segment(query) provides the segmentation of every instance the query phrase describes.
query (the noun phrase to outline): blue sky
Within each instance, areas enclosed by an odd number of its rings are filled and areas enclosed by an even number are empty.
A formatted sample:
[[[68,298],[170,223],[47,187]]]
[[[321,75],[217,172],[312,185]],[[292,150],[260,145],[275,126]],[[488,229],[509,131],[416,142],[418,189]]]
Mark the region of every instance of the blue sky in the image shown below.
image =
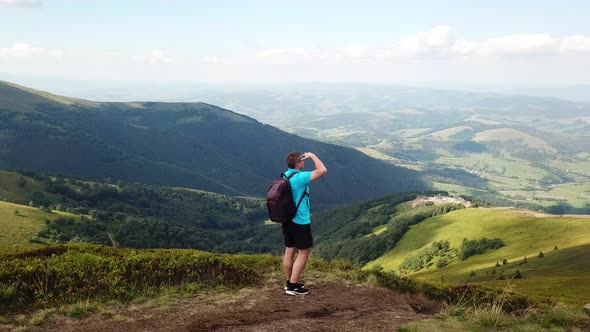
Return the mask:
[[[328,1],[181,1],[167,0],[119,1],[68,0],[0,0],[0,75],[53,77],[59,79],[107,80],[155,82],[355,82],[482,84],[590,84],[590,8],[589,1]]]

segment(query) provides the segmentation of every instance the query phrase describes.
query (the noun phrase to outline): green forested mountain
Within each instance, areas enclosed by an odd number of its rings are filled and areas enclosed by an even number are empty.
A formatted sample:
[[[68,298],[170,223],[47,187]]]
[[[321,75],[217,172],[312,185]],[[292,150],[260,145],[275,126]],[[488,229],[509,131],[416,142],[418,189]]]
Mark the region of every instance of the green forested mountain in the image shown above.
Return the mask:
[[[268,183],[285,169],[284,157],[292,150],[312,151],[322,158],[329,170],[329,175],[313,188],[314,204],[327,205],[362,199],[399,191],[420,190],[425,187],[416,172],[375,160],[355,150],[324,143],[289,134],[245,116],[204,103],[100,103],[56,96],[7,83],[0,83],[0,168],[27,170],[43,173],[68,175],[99,179],[110,179],[158,185],[193,188],[225,194],[263,196]]]
[[[0,171],[0,197],[3,202],[0,208],[0,228],[13,229],[8,234],[26,233],[10,239],[0,234],[0,242],[21,247],[31,243],[45,244],[75,242],[88,242],[112,246],[143,248],[195,248],[210,251],[233,252],[270,252],[273,244],[249,241],[257,229],[265,230],[264,222],[268,215],[262,199],[249,197],[229,196],[191,189],[164,187],[142,184],[113,184],[92,182],[69,178],[51,177],[29,173],[20,174],[12,172]]]

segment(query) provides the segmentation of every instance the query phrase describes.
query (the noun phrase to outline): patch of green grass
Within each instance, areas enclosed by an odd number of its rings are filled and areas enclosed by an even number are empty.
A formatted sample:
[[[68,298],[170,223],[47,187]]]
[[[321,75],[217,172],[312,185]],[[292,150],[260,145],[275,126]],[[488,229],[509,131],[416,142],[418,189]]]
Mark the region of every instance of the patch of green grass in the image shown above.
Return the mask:
[[[94,311],[98,310],[98,304],[89,300],[84,301],[80,301],[67,307],[65,310],[68,316],[75,318],[80,318],[86,316]]]
[[[457,258],[451,259],[448,265],[442,268],[431,267],[417,272],[414,276],[420,279],[438,282],[442,279],[448,283],[466,283],[477,282],[501,288],[507,281],[496,280],[503,269],[504,277],[509,278],[517,269],[526,275],[525,279],[515,280],[515,292],[523,294],[541,296],[554,296],[565,301],[580,303],[590,302],[590,283],[584,282],[590,272],[590,219],[582,217],[536,216],[529,211],[503,208],[472,208],[454,211],[445,215],[435,217],[412,227],[394,248],[376,260],[367,264],[367,268],[378,264],[386,269],[395,270],[406,256],[438,240],[449,240],[452,248],[459,248],[463,238],[476,239],[496,237],[502,239],[507,246],[494,250],[488,250],[484,254],[473,256],[463,261]],[[496,268],[496,274],[491,274],[496,262],[505,258],[510,263]],[[526,256],[529,263],[517,265]],[[537,258],[539,250],[545,254],[545,258]],[[471,271],[475,272],[476,276],[470,276]],[[556,245],[560,250],[553,250]]]
[[[483,328],[488,329],[496,329],[506,324],[508,319],[508,317],[502,309],[502,303],[494,303],[487,305],[473,308],[473,318],[474,322]]]
[[[24,176],[20,174],[12,172],[0,170],[0,200],[12,202],[25,205],[29,203],[32,192],[45,192],[44,184],[32,178]],[[57,199],[53,194],[45,193],[48,198],[53,199]],[[17,182],[20,178],[24,179],[23,184],[19,186]]]
[[[567,160],[559,159],[557,160],[551,160],[549,163],[550,166],[573,174],[577,173],[582,174],[586,176],[590,176],[590,161],[578,161],[572,162]]]
[[[51,308],[47,309],[43,309],[36,312],[32,315],[30,322],[32,325],[39,326],[44,325],[44,324],[52,321],[51,315],[52,315],[56,312],[56,308]]]
[[[402,326],[396,331],[536,331],[578,331],[580,327],[584,326],[590,322],[590,317],[578,307],[574,307],[560,303],[538,303],[522,310],[508,314],[505,310],[504,293],[498,295],[491,303],[479,303],[473,299],[467,300],[468,303],[451,304],[437,315],[437,320],[431,319],[416,321]]]
[[[437,139],[446,140],[448,140],[450,136],[452,136],[467,130],[472,130],[472,127],[466,126],[459,126],[455,127],[449,128],[446,129],[434,132],[429,135]]]
[[[524,294],[531,294],[539,296],[549,295],[557,297],[564,301],[582,303],[590,302],[590,285],[585,281],[590,272],[590,245],[582,245],[580,246],[572,247],[555,250],[549,249],[544,251],[544,257],[540,259],[537,255],[528,257],[526,264],[518,265],[520,260],[513,261],[502,267],[506,276],[513,275],[517,269],[526,275],[526,279],[514,280],[515,291]],[[496,279],[492,276],[484,273],[492,268],[478,270],[482,283],[493,286],[500,286],[503,282]]]
[[[502,191],[501,194],[512,200],[536,204],[545,207],[553,206],[558,202],[564,202],[575,208],[582,208],[587,207],[590,202],[590,183],[585,182],[583,183],[570,183],[560,184],[552,186],[550,190],[545,191],[541,190],[529,191]]]
[[[457,167],[464,167],[473,171],[478,175],[485,178],[489,176],[498,176],[503,178],[507,181],[511,181],[518,183],[522,180],[539,180],[548,175],[548,171],[532,166],[530,162],[522,159],[512,158],[499,158],[489,154],[481,153],[483,154],[469,154],[459,157],[442,157],[437,159],[436,162],[442,164]]]
[[[427,133],[433,129],[430,128],[416,128],[412,129],[405,129],[394,132],[394,135],[400,136],[404,138],[410,138],[419,136],[423,134]]]
[[[381,225],[374,228],[373,227],[373,232],[370,234],[368,234],[364,237],[369,237],[371,235],[378,235],[386,231],[387,227],[387,225]]]
[[[45,220],[54,220],[60,217],[70,217],[77,218],[77,216],[66,212],[54,211],[50,213],[42,211],[40,209],[12,203],[0,201],[0,229],[3,229],[0,233],[0,248],[26,249],[40,246],[39,244],[29,242],[33,239],[36,238],[37,234],[46,227]]]
[[[201,284],[193,282],[187,282],[189,283],[184,283],[182,286],[184,291],[190,294],[197,293],[198,293],[203,290],[203,286]]]
[[[455,332],[470,331],[474,331],[474,326],[466,322],[455,319],[438,320],[436,319],[426,319],[424,320],[416,321],[411,323],[405,324],[397,328],[395,332],[424,332],[428,331],[447,332]]]
[[[46,227],[45,222],[46,219],[55,219],[58,215],[41,211],[38,209],[27,206],[4,202],[0,202],[0,228],[2,231],[0,234],[0,247],[8,247],[12,248],[16,247],[23,248],[30,247],[39,245],[30,243],[29,240],[36,236],[40,231]]]
[[[465,169],[480,177],[488,180],[487,185],[507,198],[519,202],[539,205],[545,207],[553,206],[561,202],[567,203],[575,208],[586,208],[590,200],[590,183],[586,180],[590,173],[590,161],[578,161],[574,162],[567,160],[557,159],[549,161],[549,166],[560,170],[572,178],[573,183],[553,185],[548,191],[541,188],[539,184],[544,178],[552,176],[548,170],[537,167],[527,160],[512,157],[506,152],[500,157],[488,153],[474,154],[467,154],[459,156],[452,153],[439,153],[435,163],[448,167]],[[488,194],[487,188],[472,188],[464,186],[441,183],[432,183],[436,189],[444,190],[457,195],[468,195],[476,197]]]
[[[504,142],[512,140],[518,141],[522,142],[519,144],[525,145],[531,148],[536,149],[540,149],[548,151],[554,151],[554,149],[545,141],[541,138],[527,134],[523,132],[510,128],[499,128],[497,129],[492,129],[481,132],[477,134],[473,140],[478,142],[485,141],[499,141]]]

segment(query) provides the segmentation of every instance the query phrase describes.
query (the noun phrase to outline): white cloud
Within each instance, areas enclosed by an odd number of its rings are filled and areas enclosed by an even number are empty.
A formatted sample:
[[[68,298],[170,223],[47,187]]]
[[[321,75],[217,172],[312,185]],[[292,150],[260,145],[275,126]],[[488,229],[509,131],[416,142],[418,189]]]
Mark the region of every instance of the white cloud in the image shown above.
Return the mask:
[[[561,41],[561,50],[565,52],[590,52],[590,36],[584,36],[576,35],[565,38]]]
[[[460,33],[448,26],[440,25],[427,30],[417,32],[381,45],[357,44],[344,44],[327,47],[269,47],[267,43],[247,52],[224,55],[210,54],[171,53],[166,50],[154,48],[133,57],[123,49],[104,49],[69,51],[43,48],[24,43],[17,43],[5,48],[0,45],[0,72],[19,74],[76,75],[86,77],[131,80],[137,79],[149,81],[198,79],[203,81],[250,82],[321,81],[407,82],[495,82],[534,83],[545,82],[569,84],[588,84],[590,75],[590,36],[582,35],[557,36],[548,34],[514,34],[485,39],[460,39]],[[66,57],[68,61],[54,61]]]
[[[164,54],[165,53],[160,50],[152,50],[149,56],[149,60],[150,64],[152,64],[171,63],[172,59]]]
[[[256,53],[255,58],[263,62],[271,64],[294,64],[304,62],[315,59],[319,58],[319,54],[317,50],[308,49],[300,48],[275,48],[273,49],[268,49],[262,50]]]
[[[230,57],[210,56],[206,56],[202,57],[198,57],[193,59],[198,63],[201,63],[209,65],[232,65],[245,64],[249,61],[246,58],[242,57]]]
[[[0,6],[24,7],[27,8],[35,7],[39,7],[43,5],[43,2],[40,0],[0,0]]]
[[[341,55],[346,57],[357,58],[361,58],[367,56],[368,53],[369,55],[369,50],[366,45],[357,44],[355,45],[350,45],[343,47],[340,51]]]
[[[25,43],[16,43],[11,46],[7,48],[0,48],[0,58],[17,59],[42,58],[60,59],[64,57],[64,51],[60,49],[47,49],[33,46],[29,44]]]
[[[497,56],[526,55],[546,55],[558,53],[560,52],[560,40],[547,34],[517,34],[490,39],[478,43],[476,42],[472,48],[473,52],[479,55],[488,56],[486,55]]]
[[[156,49],[149,51],[148,55],[135,56],[131,58],[132,63],[133,62],[146,62],[152,65],[164,64],[168,64],[173,63],[173,62],[172,58],[166,55],[163,51],[158,49]]]
[[[466,41],[457,41],[453,47],[454,54],[465,56],[549,56],[569,55],[590,52],[590,37],[584,36],[555,37],[548,34],[516,34],[484,40],[472,42]]]
[[[437,26],[428,31],[421,31],[413,35],[401,39],[397,45],[397,48],[402,51],[413,52],[417,53],[426,52],[439,49],[447,49],[453,46],[455,39],[452,28],[448,26]]]
[[[442,58],[455,59],[461,59],[467,57],[501,57],[524,56],[540,56],[574,54],[585,52],[590,52],[590,36],[583,36],[579,35],[564,37],[557,37],[547,34],[516,34],[481,40],[470,41],[456,38],[453,28],[441,25],[426,31],[421,31],[403,38],[393,43],[391,47],[371,48],[365,45],[353,45],[328,49],[284,48],[264,49],[256,54],[255,59],[274,64],[294,64],[298,63],[334,61],[380,60],[397,61],[438,59]]]

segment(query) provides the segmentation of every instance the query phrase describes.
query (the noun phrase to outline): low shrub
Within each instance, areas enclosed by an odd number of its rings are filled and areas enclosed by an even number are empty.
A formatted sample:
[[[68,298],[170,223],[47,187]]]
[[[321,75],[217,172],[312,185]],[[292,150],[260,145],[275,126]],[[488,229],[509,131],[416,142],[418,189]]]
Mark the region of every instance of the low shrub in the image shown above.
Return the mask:
[[[147,289],[165,286],[179,286],[186,282],[205,288],[221,286],[236,287],[251,285],[261,282],[265,273],[280,266],[278,258],[268,255],[247,256],[216,254],[187,249],[151,250],[120,249],[91,245],[65,245],[45,247],[36,250],[0,257],[0,312],[37,307],[41,305],[50,305],[70,303],[90,299],[129,299],[142,293]]]

